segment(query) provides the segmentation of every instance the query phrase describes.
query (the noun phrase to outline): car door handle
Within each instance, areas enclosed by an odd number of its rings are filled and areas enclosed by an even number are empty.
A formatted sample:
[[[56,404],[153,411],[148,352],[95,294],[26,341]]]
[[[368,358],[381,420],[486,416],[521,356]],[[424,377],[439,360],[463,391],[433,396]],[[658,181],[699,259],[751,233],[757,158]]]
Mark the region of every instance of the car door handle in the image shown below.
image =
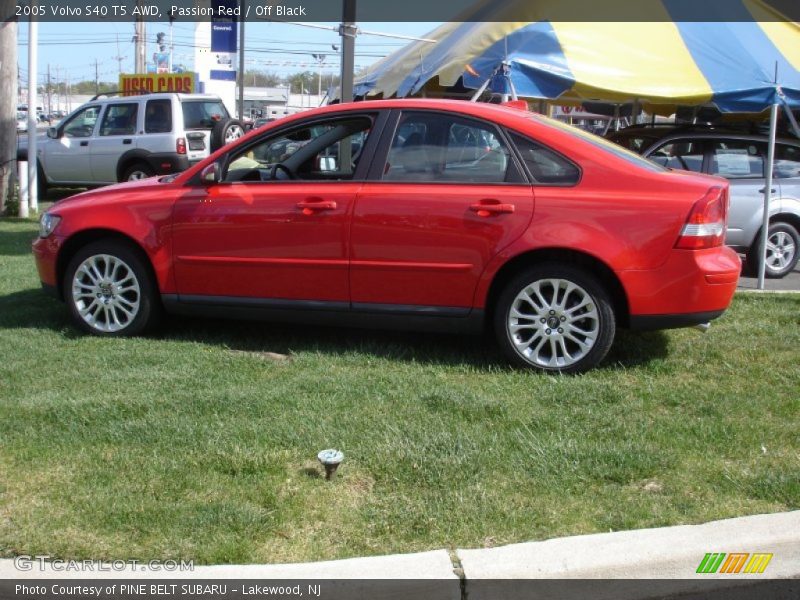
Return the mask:
[[[770,191],[771,194],[773,194],[777,192],[778,191],[774,188],[771,188]],[[758,193],[763,194],[766,190],[766,188],[761,188]]]
[[[122,143],[125,145],[129,145],[132,144],[133,139],[123,139]]]
[[[308,215],[314,214],[315,211],[326,210],[333,210],[337,208],[337,203],[334,201],[318,199],[311,199],[298,202],[296,206],[302,210],[303,214]]]
[[[494,201],[482,201],[482,202],[470,205],[470,210],[477,213],[478,216],[483,217],[488,217],[492,215],[515,212],[515,205],[506,203],[501,203]]]
[[[89,142],[87,141],[81,141],[80,144],[80,146],[85,147],[89,145]]]

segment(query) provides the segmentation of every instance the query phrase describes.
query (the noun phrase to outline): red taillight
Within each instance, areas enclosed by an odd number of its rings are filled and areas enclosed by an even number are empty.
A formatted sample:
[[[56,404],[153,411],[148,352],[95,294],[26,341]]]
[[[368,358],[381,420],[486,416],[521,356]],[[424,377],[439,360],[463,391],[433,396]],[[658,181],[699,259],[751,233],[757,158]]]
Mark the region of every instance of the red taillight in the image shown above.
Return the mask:
[[[182,155],[187,153],[186,142],[184,138],[177,138],[176,143],[176,150],[177,154]]]
[[[685,224],[674,247],[682,249],[701,249],[721,246],[724,240],[727,220],[728,198],[728,188],[716,187],[711,187],[703,198],[696,202],[689,214]]]

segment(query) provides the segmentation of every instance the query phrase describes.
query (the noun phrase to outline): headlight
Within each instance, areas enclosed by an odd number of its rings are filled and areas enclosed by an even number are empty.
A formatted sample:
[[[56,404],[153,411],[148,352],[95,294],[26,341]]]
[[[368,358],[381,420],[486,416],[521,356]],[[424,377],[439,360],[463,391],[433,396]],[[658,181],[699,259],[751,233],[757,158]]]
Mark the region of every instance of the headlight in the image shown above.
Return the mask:
[[[40,219],[39,238],[47,238],[54,230],[61,220],[61,217],[45,212]]]

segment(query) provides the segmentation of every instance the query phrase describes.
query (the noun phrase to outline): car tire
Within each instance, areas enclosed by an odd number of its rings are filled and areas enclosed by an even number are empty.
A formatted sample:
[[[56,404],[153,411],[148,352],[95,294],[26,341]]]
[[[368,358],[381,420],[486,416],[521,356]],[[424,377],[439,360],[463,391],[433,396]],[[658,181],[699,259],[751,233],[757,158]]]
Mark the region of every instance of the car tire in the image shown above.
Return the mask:
[[[73,256],[67,267],[62,284],[64,298],[73,321],[81,330],[94,335],[111,337],[132,336],[151,330],[160,319],[162,308],[156,293],[157,287],[146,261],[139,250],[130,244],[111,239],[93,242],[82,248]]]
[[[43,169],[40,163],[37,168],[37,194],[40,199],[46,199],[48,190],[48,183]]]
[[[220,120],[214,127],[211,132],[210,141],[210,150],[213,152],[244,135],[244,128],[241,122],[235,119],[228,119]]]
[[[596,366],[607,354],[613,342],[616,324],[614,311],[608,293],[600,282],[588,272],[576,266],[547,263],[528,268],[513,278],[500,293],[493,316],[493,327],[497,343],[512,364],[519,367],[536,369],[547,372],[570,374],[583,372]]]
[[[155,171],[147,164],[143,162],[136,162],[128,167],[123,173],[122,182],[136,181],[149,178],[155,176]]]
[[[785,222],[775,222],[770,225],[768,233],[767,255],[765,273],[765,278],[782,278],[794,269],[800,256],[800,235],[795,227]],[[758,276],[758,267],[761,254],[761,239],[760,232],[747,255],[746,266],[747,275]]]

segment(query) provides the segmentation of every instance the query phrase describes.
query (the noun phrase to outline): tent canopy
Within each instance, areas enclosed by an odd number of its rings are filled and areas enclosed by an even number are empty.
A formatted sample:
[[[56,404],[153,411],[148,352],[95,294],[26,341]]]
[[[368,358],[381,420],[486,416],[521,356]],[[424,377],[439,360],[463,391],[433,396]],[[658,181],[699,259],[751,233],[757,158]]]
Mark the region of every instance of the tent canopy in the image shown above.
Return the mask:
[[[432,85],[450,87],[460,83],[469,88],[478,88],[489,79],[492,92],[512,93],[512,88],[521,97],[570,101],[641,102],[651,105],[716,105],[722,112],[760,112],[774,103],[784,102],[793,107],[800,107],[800,25],[779,19],[757,0],[730,0],[718,22],[685,22],[677,19],[686,12],[686,0],[642,0],[629,6],[647,7],[641,22],[576,22],[567,20],[579,16],[586,0],[519,0],[519,6],[514,2],[498,2],[481,5],[482,21],[454,22],[444,24],[424,37],[435,39],[437,43],[414,42],[375,64],[356,80],[356,95],[411,96]],[[523,14],[529,21],[503,21],[504,13],[518,17]],[[652,16],[663,10],[659,20]]]

